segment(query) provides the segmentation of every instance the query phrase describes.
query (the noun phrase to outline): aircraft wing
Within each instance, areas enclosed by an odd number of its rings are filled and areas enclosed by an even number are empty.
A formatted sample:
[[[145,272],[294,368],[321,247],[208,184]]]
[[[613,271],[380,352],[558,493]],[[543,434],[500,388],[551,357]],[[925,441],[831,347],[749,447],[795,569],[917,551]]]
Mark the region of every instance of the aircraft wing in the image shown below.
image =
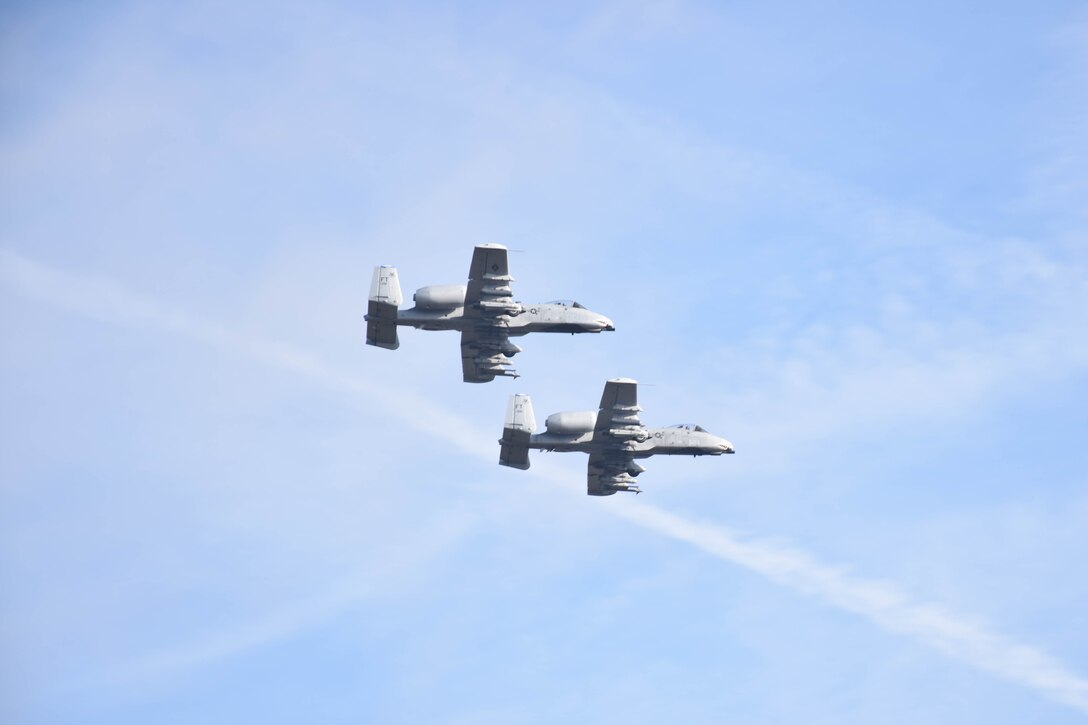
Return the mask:
[[[512,347],[504,327],[491,327],[485,325],[463,331],[461,335],[461,353],[463,369],[463,381],[468,382],[481,383],[488,382],[499,376],[518,377],[504,353]]]
[[[593,496],[602,496],[611,495],[619,491],[628,491],[639,493],[640,491],[629,471],[634,461],[626,451],[619,450],[595,451],[589,457],[587,480],[587,494]]]
[[[488,382],[499,376],[517,377],[507,356],[517,353],[518,348],[510,343],[506,328],[509,316],[520,313],[521,305],[513,301],[510,285],[512,278],[509,274],[507,248],[501,245],[483,244],[475,246],[470,268],[463,316],[473,325],[462,333],[461,346],[464,382]]]
[[[520,310],[520,306],[513,302],[510,284],[512,278],[509,274],[507,248],[501,245],[489,244],[483,244],[475,246],[469,272],[465,304],[465,317],[484,317]]]
[[[590,455],[587,479],[587,494],[599,496],[610,495],[618,491],[640,492],[630,472],[640,473],[642,468],[635,463],[630,451],[635,442],[645,440],[647,433],[640,421],[638,414],[641,409],[637,403],[637,382],[631,379],[617,378],[606,383],[602,396],[594,430],[594,439],[600,446]]]
[[[618,378],[607,381],[602,396],[595,426],[595,436],[606,436],[622,440],[636,438],[645,433],[638,415],[641,410],[637,403],[637,382],[631,379]]]

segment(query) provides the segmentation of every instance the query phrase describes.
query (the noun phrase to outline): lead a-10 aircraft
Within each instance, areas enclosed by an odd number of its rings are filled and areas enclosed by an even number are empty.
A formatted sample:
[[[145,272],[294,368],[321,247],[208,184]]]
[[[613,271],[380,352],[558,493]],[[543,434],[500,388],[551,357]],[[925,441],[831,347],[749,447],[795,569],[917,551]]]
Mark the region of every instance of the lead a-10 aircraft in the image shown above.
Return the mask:
[[[680,425],[663,428],[647,428],[641,424],[638,414],[641,409],[637,404],[637,382],[630,379],[618,378],[607,381],[598,411],[555,413],[546,419],[546,432],[533,435],[536,425],[530,396],[517,394],[510,397],[501,441],[500,464],[524,470],[529,468],[529,450],[589,452],[587,494],[593,496],[611,495],[619,491],[641,493],[633,478],[647,470],[635,461],[655,455],[718,455],[734,453],[733,445],[726,439],[713,435],[697,425]]]
[[[399,348],[397,326],[409,326],[427,330],[453,330],[461,332],[461,351],[464,382],[486,383],[498,376],[519,377],[508,359],[522,350],[508,339],[534,332],[596,333],[615,330],[612,320],[571,300],[529,305],[514,301],[511,289],[506,246],[482,243],[474,248],[467,285],[439,285],[420,288],[413,296],[415,307],[403,310],[398,309],[403,300],[396,269],[390,266],[381,266],[374,269],[367,316],[367,344],[389,349]]]

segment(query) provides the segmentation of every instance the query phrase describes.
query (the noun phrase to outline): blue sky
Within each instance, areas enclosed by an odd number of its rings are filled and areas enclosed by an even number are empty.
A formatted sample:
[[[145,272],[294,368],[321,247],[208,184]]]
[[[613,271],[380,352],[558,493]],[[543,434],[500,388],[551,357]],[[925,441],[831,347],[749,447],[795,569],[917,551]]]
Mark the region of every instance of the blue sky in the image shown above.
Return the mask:
[[[1082,3],[972,3],[894,8],[857,4],[661,2],[499,6],[319,3],[6,3],[0,13],[0,311],[3,333],[0,414],[0,719],[9,723],[428,722],[1074,723],[1088,716],[1088,581],[1081,572],[1088,543],[1088,218],[1088,16]],[[516,381],[462,385],[455,335],[406,331],[396,353],[365,347],[362,320],[372,266],[396,263],[405,289],[464,280],[473,243],[507,243],[520,300],[574,298],[616,320],[612,335],[527,337]],[[583,456],[537,455],[528,474],[496,465],[505,397],[530,392],[538,415],[593,407],[607,377],[636,377],[648,425],[695,421],[735,442],[733,458],[650,460],[639,498],[586,498]]]

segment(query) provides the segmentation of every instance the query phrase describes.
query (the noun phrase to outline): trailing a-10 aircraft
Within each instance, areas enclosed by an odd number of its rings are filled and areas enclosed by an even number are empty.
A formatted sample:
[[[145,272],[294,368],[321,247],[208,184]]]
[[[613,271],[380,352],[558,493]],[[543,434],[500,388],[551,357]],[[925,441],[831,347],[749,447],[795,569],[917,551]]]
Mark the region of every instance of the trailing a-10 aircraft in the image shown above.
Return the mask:
[[[500,464],[524,470],[529,468],[529,450],[589,452],[587,494],[594,496],[612,495],[618,491],[641,492],[633,478],[646,470],[635,460],[656,455],[718,455],[734,453],[733,445],[726,439],[713,435],[697,425],[681,425],[662,428],[647,428],[642,425],[638,414],[641,410],[637,403],[637,382],[630,379],[618,378],[607,381],[598,411],[556,413],[546,419],[546,432],[534,435],[536,425],[530,397],[516,393],[509,399],[500,451]]]
[[[448,285],[422,287],[414,295],[415,307],[403,310],[398,309],[403,300],[396,269],[390,266],[375,267],[366,317],[367,327],[367,344],[389,349],[399,348],[397,326],[409,326],[427,330],[453,330],[461,332],[461,351],[464,382],[486,383],[498,376],[518,377],[508,359],[522,350],[508,338],[535,332],[595,333],[615,330],[612,320],[573,301],[527,304],[514,301],[511,290],[506,247],[494,244],[482,244],[475,247],[466,286]]]

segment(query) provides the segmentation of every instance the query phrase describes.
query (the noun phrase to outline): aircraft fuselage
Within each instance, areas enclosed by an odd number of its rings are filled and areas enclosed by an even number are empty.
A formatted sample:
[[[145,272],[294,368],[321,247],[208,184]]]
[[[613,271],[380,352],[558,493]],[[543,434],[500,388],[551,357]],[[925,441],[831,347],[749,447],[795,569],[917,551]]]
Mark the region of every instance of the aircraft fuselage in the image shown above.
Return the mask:
[[[396,320],[397,326],[408,326],[425,330],[445,330],[462,331],[475,328],[481,324],[491,326],[500,325],[507,336],[519,336],[536,332],[560,332],[577,333],[610,331],[614,329],[613,323],[607,318],[588,309],[553,303],[522,304],[519,312],[482,320],[478,317],[466,316],[464,306],[441,310],[414,307],[400,311]]]
[[[669,427],[665,428],[644,428],[644,439],[632,438],[624,443],[624,451],[632,458],[646,458],[656,455],[720,455],[733,452],[732,444],[725,439],[703,430],[696,431],[683,428]],[[593,430],[580,433],[560,434],[547,432],[530,436],[528,448],[548,451],[592,453],[614,444],[599,436],[595,439]]]

